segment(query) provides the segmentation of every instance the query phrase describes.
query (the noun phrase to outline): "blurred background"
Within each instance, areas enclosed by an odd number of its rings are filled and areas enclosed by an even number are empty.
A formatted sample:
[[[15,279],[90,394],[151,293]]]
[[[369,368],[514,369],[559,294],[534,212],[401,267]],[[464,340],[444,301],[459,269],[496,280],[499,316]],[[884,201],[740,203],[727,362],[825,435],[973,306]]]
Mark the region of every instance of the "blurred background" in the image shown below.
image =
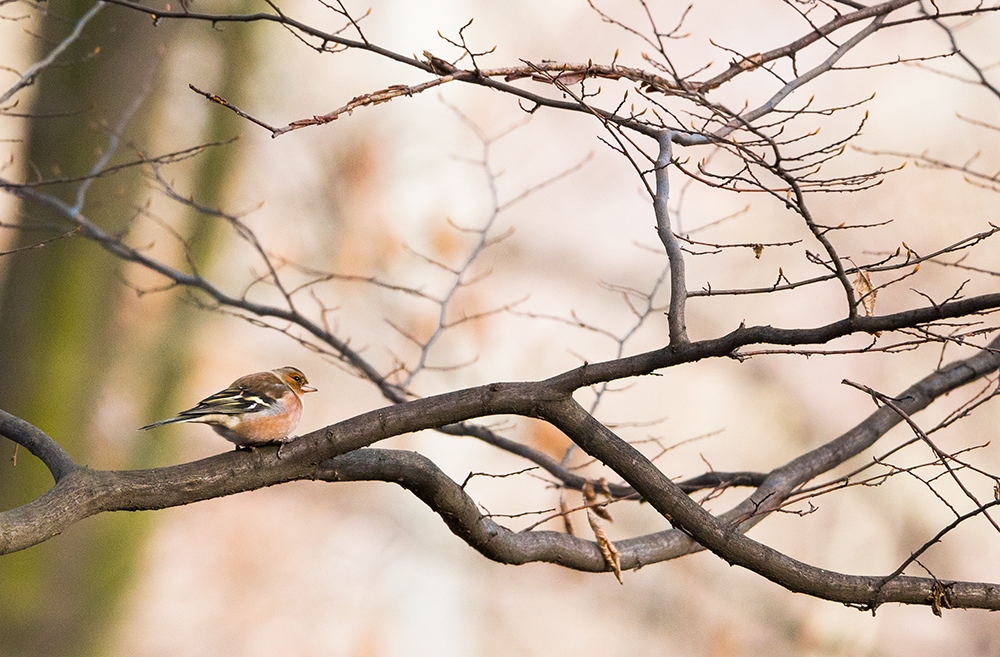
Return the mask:
[[[156,172],[150,166],[103,177],[88,190],[84,212],[94,222],[182,268],[186,246],[200,273],[231,293],[280,304],[274,291],[253,283],[264,264],[228,225],[166,197],[162,188],[242,217],[271,255],[302,265],[281,270],[294,283],[317,271],[345,275],[316,286],[301,306],[386,373],[421,356],[408,336],[427,337],[438,327],[439,305],[358,279],[405,285],[441,298],[454,282],[451,272],[475,252],[478,229],[506,238],[483,250],[467,271],[478,281],[458,290],[446,309],[450,320],[483,314],[443,332],[411,387],[423,395],[490,382],[548,377],[580,364],[656,348],[668,339],[664,315],[653,311],[627,341],[618,340],[636,325],[634,290],[652,292],[665,267],[648,197],[631,165],[601,141],[608,136],[592,117],[542,110],[529,115],[509,96],[456,84],[370,108],[276,138],[189,90],[189,83],[221,96],[273,126],[329,112],[360,94],[428,77],[364,52],[317,53],[277,26],[160,21],[110,5],[90,20],[77,42],[0,112],[0,176],[17,181],[82,175],[122,135],[113,163],[226,141]],[[987,613],[884,606],[874,615],[794,594],[705,553],[613,576],[578,573],[543,564],[514,567],[491,563],[449,533],[442,521],[402,489],[384,484],[297,483],[163,511],[95,516],[37,547],[0,558],[0,655],[345,655],[847,655],[1000,654],[1000,629]],[[141,434],[135,428],[189,406],[248,372],[295,364],[321,392],[308,396],[300,433],[388,403],[369,383],[279,331],[201,307],[193,297],[81,240],[69,237],[0,258],[0,407],[42,428],[89,468],[153,468],[206,457],[231,447],[205,426],[181,425]],[[767,471],[853,427],[874,409],[869,398],[840,383],[845,377],[892,395],[969,350],[931,346],[904,353],[811,357],[778,355],[692,364],[609,387],[596,416],[653,454],[674,445],[657,463],[672,478],[692,477],[709,469]],[[863,132],[830,168],[838,174],[899,166],[909,153],[996,171],[996,131],[969,121],[998,124],[1000,101],[956,57],[859,70],[855,67],[949,51],[948,35],[930,24],[882,31],[795,97],[821,108],[870,101],[854,109],[799,119],[831,141],[850,135],[868,112]],[[485,68],[547,60],[644,66],[649,44],[606,22],[586,2],[382,1],[361,24],[368,39],[398,52],[459,56],[438,34],[466,37]],[[815,514],[774,516],[751,531],[753,537],[811,564],[851,573],[886,574],[950,520],[949,512],[921,483],[897,477],[884,485],[821,497]],[[956,173],[913,164],[863,193],[814,195],[810,205],[820,224],[889,224],[834,234],[838,249],[862,262],[902,246],[926,254],[996,224],[996,194]],[[818,274],[803,252],[820,250],[794,215],[763,194],[732,194],[671,173],[676,227],[707,243],[806,241],[790,246],[688,257],[688,289],[754,287]],[[713,64],[703,79],[728,67],[730,49],[749,54],[784,45],[808,31],[803,19],[782,2],[697,2],[670,52],[681,71]],[[843,290],[832,284],[779,295],[691,299],[687,325],[694,340],[722,335],[740,325],[815,326],[841,318]],[[0,91],[63,40],[91,3],[56,0],[39,5],[0,3]],[[968,523],[920,561],[941,578],[1000,581],[1000,540],[986,522]],[[383,446],[421,451],[461,483],[470,472],[510,473],[530,464],[473,440],[430,433],[397,437]],[[996,278],[928,264],[913,278],[880,294],[878,312],[891,312],[946,298],[967,279],[966,296],[996,290]],[[554,508],[560,495],[540,477],[527,473],[504,479],[474,478],[468,488],[485,509],[500,515]],[[0,438],[0,509],[34,500],[52,484],[42,464]],[[0,252],[50,239],[56,217],[4,194],[0,200]],[[950,451],[994,440],[1000,414],[994,401],[939,436]],[[499,418],[496,429],[561,459],[569,442],[540,422]],[[644,507],[616,503],[607,530],[612,541],[664,529],[667,523]],[[992,75],[998,24],[991,18],[961,25],[960,45]],[[715,98],[735,109],[759,104],[776,90],[763,72]],[[282,11],[326,30],[340,29],[344,21],[320,2],[293,0]],[[609,3],[606,12],[649,33],[642,4]],[[919,417],[929,427],[974,393],[970,389],[938,402]],[[265,4],[195,1],[192,11],[266,12]],[[986,242],[963,263],[995,272],[999,249]],[[664,31],[679,21],[685,5],[649,3]],[[974,451],[977,466],[1000,471],[996,446]],[[911,437],[899,426],[880,443],[879,453]],[[898,456],[900,466],[929,460],[919,447]],[[722,512],[741,497],[729,492],[707,504]],[[631,85],[594,81],[611,99]],[[675,155],[696,162],[711,151],[677,148]],[[77,182],[46,189],[71,200]],[[508,521],[518,529],[543,514]],[[834,345],[858,349],[866,338]],[[369,5],[346,5],[358,17]]]

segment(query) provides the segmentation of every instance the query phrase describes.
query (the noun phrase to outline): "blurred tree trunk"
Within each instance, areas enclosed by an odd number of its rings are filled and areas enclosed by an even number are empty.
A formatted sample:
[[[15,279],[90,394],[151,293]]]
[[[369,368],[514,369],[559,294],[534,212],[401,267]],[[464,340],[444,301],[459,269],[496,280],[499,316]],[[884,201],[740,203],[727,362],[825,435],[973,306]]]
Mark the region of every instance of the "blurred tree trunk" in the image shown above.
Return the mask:
[[[157,328],[155,317],[141,325],[161,332],[163,349],[153,362],[134,362],[134,336],[123,335],[118,319],[123,295],[131,293],[121,284],[121,264],[90,244],[70,238],[4,259],[6,274],[0,296],[0,407],[32,422],[57,439],[78,463],[87,464],[93,451],[96,408],[117,359],[132,359],[131,368],[154,381],[154,414],[168,407],[184,368],[193,312],[175,299]],[[98,655],[107,640],[117,602],[133,570],[146,521],[130,514],[85,523],[53,541],[0,561],[0,655]],[[83,174],[94,164],[124,112],[151,86],[166,46],[180,37],[168,24],[153,27],[149,22],[116,20],[117,8],[107,7],[87,28],[79,41],[39,77],[30,108],[18,108],[32,115],[23,154],[28,178]],[[97,181],[89,192],[84,210],[90,219],[112,232],[129,221],[142,203],[143,186],[138,174]],[[35,459],[22,452],[15,468],[7,461],[13,450],[12,443],[0,438],[0,508],[11,508],[27,501],[51,485],[51,476]],[[209,205],[221,202],[235,149],[216,149],[201,160],[192,193]],[[39,59],[68,33],[76,19],[93,5],[75,0],[52,0],[33,59]],[[221,78],[230,84],[222,93],[233,93],[240,77],[226,74],[235,60],[246,76],[246,43],[233,50],[233,40],[248,40],[245,29],[231,31]],[[205,263],[216,240],[214,221],[191,220],[191,246],[198,261]],[[234,122],[227,112],[211,113],[206,141],[234,135]],[[23,222],[32,226],[60,221],[48,210],[26,205],[21,207]],[[152,123],[128,125],[127,140],[142,147],[157,128]],[[122,456],[131,465],[148,462],[165,442],[149,441],[135,454]],[[25,230],[16,244],[33,244],[52,234],[43,230]],[[67,186],[57,191],[72,204],[75,187]],[[119,158],[136,156],[124,149]]]
[[[90,245],[70,238],[40,249],[23,252],[4,262],[7,271],[0,302],[0,406],[34,423],[57,439],[78,462],[86,463],[91,451],[95,410],[115,345],[122,339],[115,324],[122,292],[118,263]],[[159,57],[157,52],[168,40],[171,32],[137,21],[117,22],[114,9],[106,8],[88,25],[81,39],[38,78],[30,107],[19,108],[31,115],[23,154],[28,178],[85,174],[107,146],[109,135],[126,111],[152,83]],[[109,523],[87,523],[51,543],[0,561],[0,628],[4,655],[85,655],[92,651],[104,633],[122,585],[132,571],[137,543],[131,517],[122,516]],[[113,230],[133,214],[141,188],[137,176],[98,181],[89,192],[84,212],[103,227]],[[0,506],[10,509],[51,485],[51,477],[34,458],[22,453],[15,468],[5,461],[11,444],[4,441],[4,465],[0,485]],[[94,3],[75,0],[52,0],[42,24],[34,59],[43,57]],[[36,206],[21,206],[22,221],[31,226],[60,221],[53,213]],[[46,233],[28,229],[18,237],[22,244],[38,242]],[[139,144],[148,126],[130,125],[128,136]],[[68,186],[56,191],[72,204],[75,189]],[[130,71],[124,78],[110,71]]]

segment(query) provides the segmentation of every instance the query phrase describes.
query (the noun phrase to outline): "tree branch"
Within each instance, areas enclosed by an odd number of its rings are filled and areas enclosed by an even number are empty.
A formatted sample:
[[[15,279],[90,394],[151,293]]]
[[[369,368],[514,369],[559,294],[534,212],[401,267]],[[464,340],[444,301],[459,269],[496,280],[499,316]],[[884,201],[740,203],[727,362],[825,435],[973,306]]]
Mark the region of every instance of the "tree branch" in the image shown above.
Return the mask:
[[[32,64],[19,79],[19,80],[0,96],[0,105],[6,102],[22,89],[34,83],[37,77],[43,70],[52,65],[59,56],[73,43],[78,40],[87,24],[103,9],[106,3],[98,0],[74,25],[73,30],[42,59]]]
[[[27,422],[0,409],[0,435],[4,436],[25,448],[44,463],[57,483],[66,476],[78,468],[69,456],[57,442],[39,429]]]
[[[725,525],[686,495],[642,454],[601,424],[570,398],[546,403],[543,411],[545,418],[563,430],[585,451],[610,467],[632,485],[658,512],[728,563],[742,566],[792,591],[873,610],[885,602],[932,605],[937,603],[936,591],[943,586],[949,605],[966,608],[1000,609],[1000,585],[974,582],[942,581],[926,578],[898,576],[888,581],[884,577],[841,574],[806,564],[749,538],[730,525]]]
[[[684,258],[679,242],[671,227],[668,206],[670,193],[668,169],[672,159],[672,146],[673,132],[664,130],[657,138],[659,150],[654,169],[656,183],[653,204],[658,235],[666,251],[670,269],[670,304],[668,318],[670,337],[670,346],[674,347],[689,341],[686,330],[685,311],[687,289]]]

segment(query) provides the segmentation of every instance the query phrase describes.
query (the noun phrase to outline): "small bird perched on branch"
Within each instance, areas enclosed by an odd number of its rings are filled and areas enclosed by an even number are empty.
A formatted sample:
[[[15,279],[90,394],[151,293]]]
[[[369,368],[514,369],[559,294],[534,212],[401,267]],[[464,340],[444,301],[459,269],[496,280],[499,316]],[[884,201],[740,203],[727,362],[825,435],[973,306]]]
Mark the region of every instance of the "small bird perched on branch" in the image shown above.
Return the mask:
[[[170,423],[194,422],[207,424],[225,438],[240,447],[253,447],[274,443],[286,443],[292,439],[291,434],[300,420],[303,406],[301,395],[318,390],[309,384],[305,376],[299,369],[290,366],[268,371],[246,375],[233,382],[229,387],[202,400],[194,407],[180,412],[174,416],[139,428],[145,430]]]

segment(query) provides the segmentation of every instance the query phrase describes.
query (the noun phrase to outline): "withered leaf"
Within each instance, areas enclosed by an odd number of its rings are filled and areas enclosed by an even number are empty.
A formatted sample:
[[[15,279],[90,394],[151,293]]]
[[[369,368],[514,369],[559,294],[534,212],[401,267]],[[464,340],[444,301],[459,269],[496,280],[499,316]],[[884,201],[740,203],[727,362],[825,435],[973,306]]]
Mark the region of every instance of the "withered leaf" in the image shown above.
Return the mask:
[[[623,584],[620,561],[620,555],[618,551],[605,534],[596,515],[588,511],[588,519],[595,536],[596,540],[607,565],[610,567],[620,584]]]
[[[612,523],[613,519],[606,508],[605,504],[599,504],[598,494],[591,482],[586,481],[581,488],[585,502],[596,515]],[[599,491],[609,499],[611,495],[606,479],[602,479],[598,481]]]
[[[575,536],[574,528],[569,514],[570,510],[563,495],[560,495],[559,500],[559,506],[560,514],[563,520],[565,532],[571,536]]]
[[[875,303],[877,292],[873,287],[868,272],[862,269],[859,269],[853,283],[854,288],[859,296],[866,315],[870,316],[874,315],[875,309]]]

